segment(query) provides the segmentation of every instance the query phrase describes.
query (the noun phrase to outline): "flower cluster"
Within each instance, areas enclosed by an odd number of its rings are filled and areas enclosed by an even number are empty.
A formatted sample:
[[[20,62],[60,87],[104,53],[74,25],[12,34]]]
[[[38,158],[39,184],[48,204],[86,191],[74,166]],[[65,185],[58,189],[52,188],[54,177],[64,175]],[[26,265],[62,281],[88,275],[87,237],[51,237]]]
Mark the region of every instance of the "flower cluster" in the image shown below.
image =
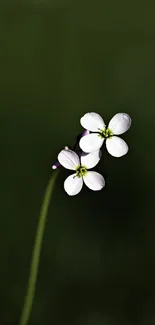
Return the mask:
[[[70,175],[64,182],[64,188],[68,195],[72,196],[78,194],[81,190],[84,183],[89,188],[94,191],[100,190],[105,186],[105,182],[104,177],[100,174],[94,171],[88,170],[91,169],[97,165],[102,155],[101,148],[104,142],[105,142],[107,150],[112,156],[116,157],[120,157],[128,153],[128,146],[124,140],[118,136],[126,132],[130,128],[131,124],[131,119],[129,115],[125,113],[119,113],[113,116],[109,123],[107,127],[102,117],[98,114],[94,112],[86,113],[80,120],[80,122],[85,131],[77,137],[77,141],[73,148],[65,147],[58,155],[58,161],[51,168],[56,169],[62,166],[69,170],[73,170],[74,174]],[[79,146],[77,151],[77,146]]]

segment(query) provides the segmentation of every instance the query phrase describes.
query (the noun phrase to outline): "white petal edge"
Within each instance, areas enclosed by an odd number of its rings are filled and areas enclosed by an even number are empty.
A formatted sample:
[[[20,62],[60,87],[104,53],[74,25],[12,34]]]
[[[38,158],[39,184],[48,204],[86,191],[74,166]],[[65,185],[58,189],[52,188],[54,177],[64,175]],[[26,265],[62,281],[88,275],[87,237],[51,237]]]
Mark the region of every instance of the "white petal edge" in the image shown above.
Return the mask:
[[[71,175],[65,180],[64,184],[64,188],[66,192],[69,196],[73,196],[78,194],[81,190],[83,185],[83,181],[82,177],[79,178],[75,175],[77,174],[73,174]]]
[[[113,133],[115,135],[123,134],[124,133],[130,128],[131,124],[131,119],[129,115],[125,113],[119,113],[115,115],[114,115],[112,119],[110,121],[108,127]]]
[[[80,162],[78,155],[73,151],[69,149],[65,150],[65,149],[61,151],[58,156],[58,160],[61,165],[67,169],[74,170],[75,170],[76,166],[77,166],[81,163]]]
[[[87,135],[81,138],[79,144],[80,148],[85,152],[88,153],[99,150],[101,147],[104,141],[104,139],[102,139],[97,133],[91,134]]]
[[[106,142],[107,151],[113,156],[116,157],[120,157],[126,154],[127,154],[128,150],[128,146],[124,140],[119,137],[115,136],[111,136],[113,137],[107,139]]]
[[[104,121],[100,115],[94,112],[89,112],[91,113],[86,113],[80,120],[81,125],[86,129],[92,132],[95,132],[99,130],[100,129],[104,129],[105,125]]]
[[[92,152],[88,154],[84,153],[81,156],[81,165],[83,165],[87,168],[90,169],[96,166],[100,160],[101,158],[102,153],[101,150],[97,150],[97,151]]]
[[[86,175],[83,178],[84,182],[88,188],[89,188],[94,191],[98,191],[102,189],[105,185],[105,181],[103,176],[100,174],[94,171],[88,171]]]

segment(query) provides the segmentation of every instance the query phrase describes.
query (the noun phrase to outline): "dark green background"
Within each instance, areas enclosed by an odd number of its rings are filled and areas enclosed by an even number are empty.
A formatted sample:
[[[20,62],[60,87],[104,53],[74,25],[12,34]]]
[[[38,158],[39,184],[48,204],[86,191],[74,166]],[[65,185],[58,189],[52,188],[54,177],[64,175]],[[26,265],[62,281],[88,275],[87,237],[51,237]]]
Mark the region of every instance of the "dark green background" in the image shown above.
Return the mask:
[[[79,119],[86,112],[95,111],[101,114],[107,122],[116,112],[125,112],[131,115],[133,123],[129,132],[123,136],[130,146],[129,154],[121,159],[114,158],[105,153],[98,168],[106,179],[106,188],[99,193],[92,192],[86,188],[76,197],[68,197],[63,189],[63,182],[69,173],[62,170],[57,181],[48,216],[45,233],[35,300],[29,325],[122,325],[153,325],[155,321],[155,242],[154,199],[155,163],[154,140],[155,116],[155,6],[153,1],[125,1],[121,0],[101,1],[50,0],[18,1],[0,2],[0,129],[1,157],[0,180],[1,188],[0,249],[0,317],[3,325],[17,325],[25,295],[32,248],[42,198],[49,178],[52,172],[51,167],[61,149],[66,145],[72,145],[76,136],[81,130]]]

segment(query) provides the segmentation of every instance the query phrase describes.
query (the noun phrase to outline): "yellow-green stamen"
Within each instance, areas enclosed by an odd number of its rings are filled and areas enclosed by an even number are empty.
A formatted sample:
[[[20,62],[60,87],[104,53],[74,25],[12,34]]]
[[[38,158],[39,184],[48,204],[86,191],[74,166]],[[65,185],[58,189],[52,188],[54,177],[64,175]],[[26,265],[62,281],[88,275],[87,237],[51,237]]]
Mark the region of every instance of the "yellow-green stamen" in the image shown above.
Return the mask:
[[[106,138],[110,138],[113,134],[113,132],[109,129],[104,128],[102,131],[100,128],[98,135],[100,137],[105,139]]]
[[[79,178],[85,176],[87,173],[87,168],[84,166],[77,166],[76,171],[76,176]]]

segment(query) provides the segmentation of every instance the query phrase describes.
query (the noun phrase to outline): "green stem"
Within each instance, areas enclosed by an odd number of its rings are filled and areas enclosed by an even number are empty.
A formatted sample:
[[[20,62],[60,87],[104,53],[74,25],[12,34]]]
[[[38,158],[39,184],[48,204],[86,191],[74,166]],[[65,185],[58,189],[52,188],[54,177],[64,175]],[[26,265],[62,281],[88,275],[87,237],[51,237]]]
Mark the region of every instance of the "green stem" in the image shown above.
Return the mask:
[[[48,211],[48,209],[52,192],[56,178],[56,177],[58,173],[54,172],[47,186],[44,197],[42,205],[38,223],[34,245],[33,249],[32,256],[30,271],[28,282],[28,287],[21,316],[19,324],[22,325],[26,325],[28,322],[30,315],[32,307],[35,291],[36,284],[39,265],[40,255],[45,225],[46,218]]]

